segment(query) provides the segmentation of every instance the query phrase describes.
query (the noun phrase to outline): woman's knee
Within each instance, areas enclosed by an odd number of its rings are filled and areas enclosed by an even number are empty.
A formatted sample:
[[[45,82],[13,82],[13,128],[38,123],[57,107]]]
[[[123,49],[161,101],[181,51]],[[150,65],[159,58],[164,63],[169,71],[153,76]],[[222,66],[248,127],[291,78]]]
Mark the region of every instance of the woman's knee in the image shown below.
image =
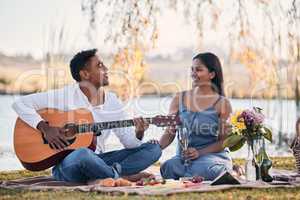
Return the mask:
[[[208,175],[207,179],[212,180],[219,176],[221,173],[227,170],[226,166],[223,164],[217,164],[210,166],[207,171],[207,175]]]
[[[166,161],[161,165],[160,170],[163,171],[167,171],[172,170],[172,169],[174,165],[174,161],[171,159]]]
[[[168,162],[169,160],[165,161],[160,167],[160,172],[162,177],[165,178],[169,178],[168,175],[172,169],[170,169],[170,166]]]
[[[180,176],[183,176],[184,172],[184,169],[182,169],[182,165],[181,162],[176,159],[171,159],[166,161],[161,165],[160,170],[161,174],[163,178],[171,178],[176,179]]]

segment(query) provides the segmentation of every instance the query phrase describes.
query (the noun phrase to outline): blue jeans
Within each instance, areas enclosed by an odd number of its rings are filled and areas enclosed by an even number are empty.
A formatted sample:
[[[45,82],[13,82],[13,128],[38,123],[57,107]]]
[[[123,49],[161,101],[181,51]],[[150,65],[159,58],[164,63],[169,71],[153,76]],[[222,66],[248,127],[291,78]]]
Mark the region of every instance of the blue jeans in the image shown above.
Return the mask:
[[[216,178],[219,174],[226,170],[232,170],[232,163],[231,159],[226,157],[222,155],[223,151],[222,153],[213,153],[202,156],[192,161],[189,166],[185,167],[183,164],[182,158],[178,155],[164,162],[161,167],[160,170],[162,177],[166,179],[173,179],[177,180],[181,177],[185,177],[200,176],[204,177],[205,180],[212,180]]]
[[[87,148],[81,148],[76,150],[71,153],[52,169],[52,175],[56,180],[72,182],[86,182],[90,180],[100,179],[107,178],[117,178],[118,176],[135,174],[145,169],[157,161],[160,157],[162,152],[160,146],[156,144],[145,143],[140,146],[136,148],[129,149],[125,149],[99,154],[94,153],[93,151]],[[111,166],[117,162],[121,167],[121,174],[117,174],[116,170]]]

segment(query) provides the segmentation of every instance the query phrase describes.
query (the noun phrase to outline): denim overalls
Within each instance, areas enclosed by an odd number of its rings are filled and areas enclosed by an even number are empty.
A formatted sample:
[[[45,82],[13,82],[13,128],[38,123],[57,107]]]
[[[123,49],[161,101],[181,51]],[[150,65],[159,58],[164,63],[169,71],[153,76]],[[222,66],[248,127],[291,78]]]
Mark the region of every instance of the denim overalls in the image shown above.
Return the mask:
[[[177,179],[181,177],[199,176],[203,176],[207,180],[212,180],[218,176],[223,171],[232,169],[232,161],[229,155],[229,150],[225,149],[220,152],[214,153],[210,153],[203,155],[196,159],[192,160],[188,166],[184,166],[182,161],[181,152],[181,148],[178,141],[176,156],[166,161],[161,167],[161,173],[164,178]],[[222,97],[220,96],[216,102],[211,106],[204,110],[200,112],[194,112],[187,110],[187,109],[183,102],[185,92],[183,92],[180,97],[179,110],[179,115],[184,127],[187,129],[189,136],[189,147],[193,147],[197,149],[202,149],[208,146],[213,144],[218,141],[219,119],[218,113],[215,109],[215,105]]]

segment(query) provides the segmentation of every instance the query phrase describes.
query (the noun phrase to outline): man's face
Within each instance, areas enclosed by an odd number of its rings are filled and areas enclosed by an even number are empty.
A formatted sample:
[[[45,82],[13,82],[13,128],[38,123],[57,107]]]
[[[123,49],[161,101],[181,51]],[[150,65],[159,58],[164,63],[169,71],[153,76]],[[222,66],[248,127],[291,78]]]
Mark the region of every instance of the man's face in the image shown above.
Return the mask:
[[[86,67],[82,70],[85,70],[87,74],[88,75],[86,79],[81,79],[87,81],[88,81],[92,84],[97,88],[101,88],[100,87],[109,85],[109,82],[107,73],[108,69],[107,68],[99,58],[96,54],[95,56],[91,57],[89,61],[86,65]]]

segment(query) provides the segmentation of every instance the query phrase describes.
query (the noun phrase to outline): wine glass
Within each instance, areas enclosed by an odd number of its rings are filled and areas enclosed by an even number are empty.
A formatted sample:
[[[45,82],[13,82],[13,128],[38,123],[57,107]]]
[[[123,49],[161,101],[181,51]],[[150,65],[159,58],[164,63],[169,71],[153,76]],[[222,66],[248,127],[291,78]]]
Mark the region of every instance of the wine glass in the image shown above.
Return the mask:
[[[179,144],[181,148],[181,152],[186,151],[188,148],[189,140],[189,136],[187,128],[183,127],[180,127],[177,131],[177,135]],[[184,166],[188,166],[190,164],[190,160],[188,158],[184,157],[183,153],[182,155],[182,159],[184,164]]]

